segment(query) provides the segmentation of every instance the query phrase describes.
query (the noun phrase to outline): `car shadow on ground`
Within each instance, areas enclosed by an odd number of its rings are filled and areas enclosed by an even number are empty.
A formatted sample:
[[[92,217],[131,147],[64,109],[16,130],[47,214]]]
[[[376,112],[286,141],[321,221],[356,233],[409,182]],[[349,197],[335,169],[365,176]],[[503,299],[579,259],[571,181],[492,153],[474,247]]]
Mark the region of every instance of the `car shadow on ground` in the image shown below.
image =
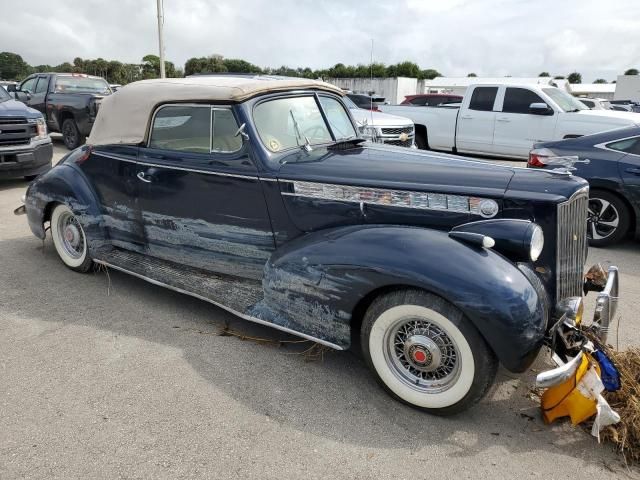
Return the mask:
[[[611,464],[618,461],[610,448],[601,448],[587,433],[564,422],[549,427],[543,424],[537,403],[529,397],[535,371],[549,365],[544,359],[539,359],[531,372],[520,377],[501,370],[496,386],[482,403],[455,417],[443,418],[419,412],[392,399],[379,387],[359,356],[351,352],[326,351],[321,359],[310,360],[304,353],[312,344],[306,343],[279,344],[280,340],[293,341],[298,339],[275,330],[242,320],[210,304],[148,283],[116,271],[99,271],[83,275],[68,270],[59,261],[49,238],[44,244],[31,237],[0,241],[0,250],[4,255],[0,283],[14,286],[0,293],[2,308],[9,318],[27,318],[54,323],[51,331],[72,324],[110,332],[116,336],[129,336],[178,349],[194,371],[210,384],[257,413],[292,428],[336,441],[371,447],[414,450],[433,447],[445,452],[448,457],[472,457],[497,445],[510,452],[537,452],[542,460],[546,452],[574,457],[591,464]],[[236,337],[218,335],[225,325],[242,334],[259,340],[242,340]]]

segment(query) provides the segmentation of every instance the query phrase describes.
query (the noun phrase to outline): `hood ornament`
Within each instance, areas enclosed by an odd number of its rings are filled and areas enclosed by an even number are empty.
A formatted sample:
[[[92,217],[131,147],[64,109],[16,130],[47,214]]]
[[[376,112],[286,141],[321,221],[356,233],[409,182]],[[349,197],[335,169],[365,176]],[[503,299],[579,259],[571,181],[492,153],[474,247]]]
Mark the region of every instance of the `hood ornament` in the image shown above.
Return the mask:
[[[562,174],[571,175],[573,174],[571,173],[577,169],[573,166],[577,163],[589,164],[590,160],[588,159],[580,160],[578,156],[557,156],[555,157],[549,157],[544,160],[544,163],[549,166],[555,166],[558,168],[553,168],[551,171]]]

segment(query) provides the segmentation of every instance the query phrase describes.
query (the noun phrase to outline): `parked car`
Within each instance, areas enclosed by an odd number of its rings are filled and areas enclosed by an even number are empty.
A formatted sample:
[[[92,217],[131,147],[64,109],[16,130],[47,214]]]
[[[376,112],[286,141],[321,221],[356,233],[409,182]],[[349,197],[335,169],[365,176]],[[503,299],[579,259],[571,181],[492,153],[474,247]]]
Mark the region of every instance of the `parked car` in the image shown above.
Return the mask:
[[[366,139],[376,143],[406,147],[414,147],[415,130],[413,122],[407,118],[386,114],[373,110],[359,108],[347,95],[343,99],[356,123],[360,133]]]
[[[379,106],[384,103],[385,99],[384,97],[378,97],[361,94],[347,93],[346,97],[350,99],[358,108],[375,111],[380,111]]]
[[[0,178],[9,178],[24,177],[29,180],[50,169],[52,161],[53,151],[51,140],[47,132],[46,124],[41,113],[13,99],[4,88],[0,88]]]
[[[9,85],[13,85],[17,84],[17,82],[11,81],[0,81],[0,87],[2,87],[5,91],[8,90]]]
[[[587,107],[592,110],[612,110],[612,104],[608,100],[599,98],[595,98],[577,97],[579,101],[583,103]]]
[[[122,85],[120,84],[110,84],[109,86],[112,92],[115,92],[121,88],[122,88]]]
[[[103,98],[112,93],[109,85],[103,78],[81,74],[61,73],[37,73],[28,77],[17,86],[10,87],[9,91],[13,92],[16,99],[41,112],[45,117],[50,132],[62,132],[65,145],[70,149],[76,148],[84,143],[86,137],[91,131],[94,121]]]
[[[337,87],[314,80],[265,77],[204,76],[179,79],[148,80],[129,84],[103,102],[87,145],[68,154],[57,166],[28,186],[24,209],[33,234],[42,239],[49,224],[55,250],[66,267],[88,273],[94,264],[115,269],[218,305],[244,319],[271,326],[342,351],[359,342],[366,361],[382,385],[397,399],[431,412],[448,415],[466,409],[481,399],[494,380],[499,362],[515,373],[530,367],[546,339],[564,337],[580,319],[586,246],[587,182],[555,172],[520,169],[369,143],[360,138]],[[604,332],[617,304],[617,270],[611,267],[597,318]],[[569,343],[550,340],[560,350]]]
[[[469,86],[460,108],[435,107],[415,108],[405,105],[380,107],[383,112],[407,117],[414,122],[416,130],[416,142],[419,148],[487,155],[499,157],[526,159],[534,143],[575,137],[640,123],[640,115],[631,115],[623,112],[590,110],[576,98],[557,88],[543,85],[481,85]]]
[[[612,108],[617,110],[634,112],[639,113],[640,111],[640,103],[635,101],[627,100],[611,100]]]
[[[557,157],[576,157],[575,170],[574,174],[586,179],[590,183],[588,226],[587,230],[590,244],[597,247],[601,247],[613,244],[625,238],[628,233],[638,231],[640,216],[640,127],[630,127],[563,141],[536,144],[531,152],[527,167],[533,168],[557,169]]]
[[[459,95],[447,94],[418,94],[412,95],[405,96],[405,99],[401,103],[401,105],[430,106],[439,106],[445,104],[457,103],[462,101],[463,97]]]

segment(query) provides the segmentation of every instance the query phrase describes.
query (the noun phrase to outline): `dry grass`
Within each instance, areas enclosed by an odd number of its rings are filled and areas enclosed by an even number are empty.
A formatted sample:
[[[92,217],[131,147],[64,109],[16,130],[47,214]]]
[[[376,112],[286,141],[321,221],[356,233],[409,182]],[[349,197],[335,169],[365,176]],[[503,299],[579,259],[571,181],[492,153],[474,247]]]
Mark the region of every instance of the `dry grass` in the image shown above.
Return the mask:
[[[604,396],[613,409],[620,414],[621,420],[618,424],[605,427],[600,435],[602,440],[612,442],[628,463],[640,464],[640,348],[632,348],[626,351],[618,352],[606,347],[605,352],[614,362],[620,373],[621,379],[621,389],[616,392],[605,392]]]

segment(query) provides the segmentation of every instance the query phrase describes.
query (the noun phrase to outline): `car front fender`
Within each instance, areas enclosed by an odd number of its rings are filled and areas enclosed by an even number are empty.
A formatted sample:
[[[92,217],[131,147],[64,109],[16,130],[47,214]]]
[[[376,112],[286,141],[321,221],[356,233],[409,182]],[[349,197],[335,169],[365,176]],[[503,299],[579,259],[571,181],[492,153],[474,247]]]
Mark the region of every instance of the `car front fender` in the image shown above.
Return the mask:
[[[314,232],[288,243],[274,253],[265,268],[263,283],[266,305],[289,316],[296,323],[288,327],[348,348],[352,317],[355,308],[368,294],[383,287],[403,286],[423,289],[440,296],[459,308],[481,333],[504,366],[514,372],[524,371],[532,363],[541,347],[546,328],[543,302],[536,290],[519,268],[497,252],[451,239],[446,232],[416,227],[375,225],[371,226],[352,226]]]

